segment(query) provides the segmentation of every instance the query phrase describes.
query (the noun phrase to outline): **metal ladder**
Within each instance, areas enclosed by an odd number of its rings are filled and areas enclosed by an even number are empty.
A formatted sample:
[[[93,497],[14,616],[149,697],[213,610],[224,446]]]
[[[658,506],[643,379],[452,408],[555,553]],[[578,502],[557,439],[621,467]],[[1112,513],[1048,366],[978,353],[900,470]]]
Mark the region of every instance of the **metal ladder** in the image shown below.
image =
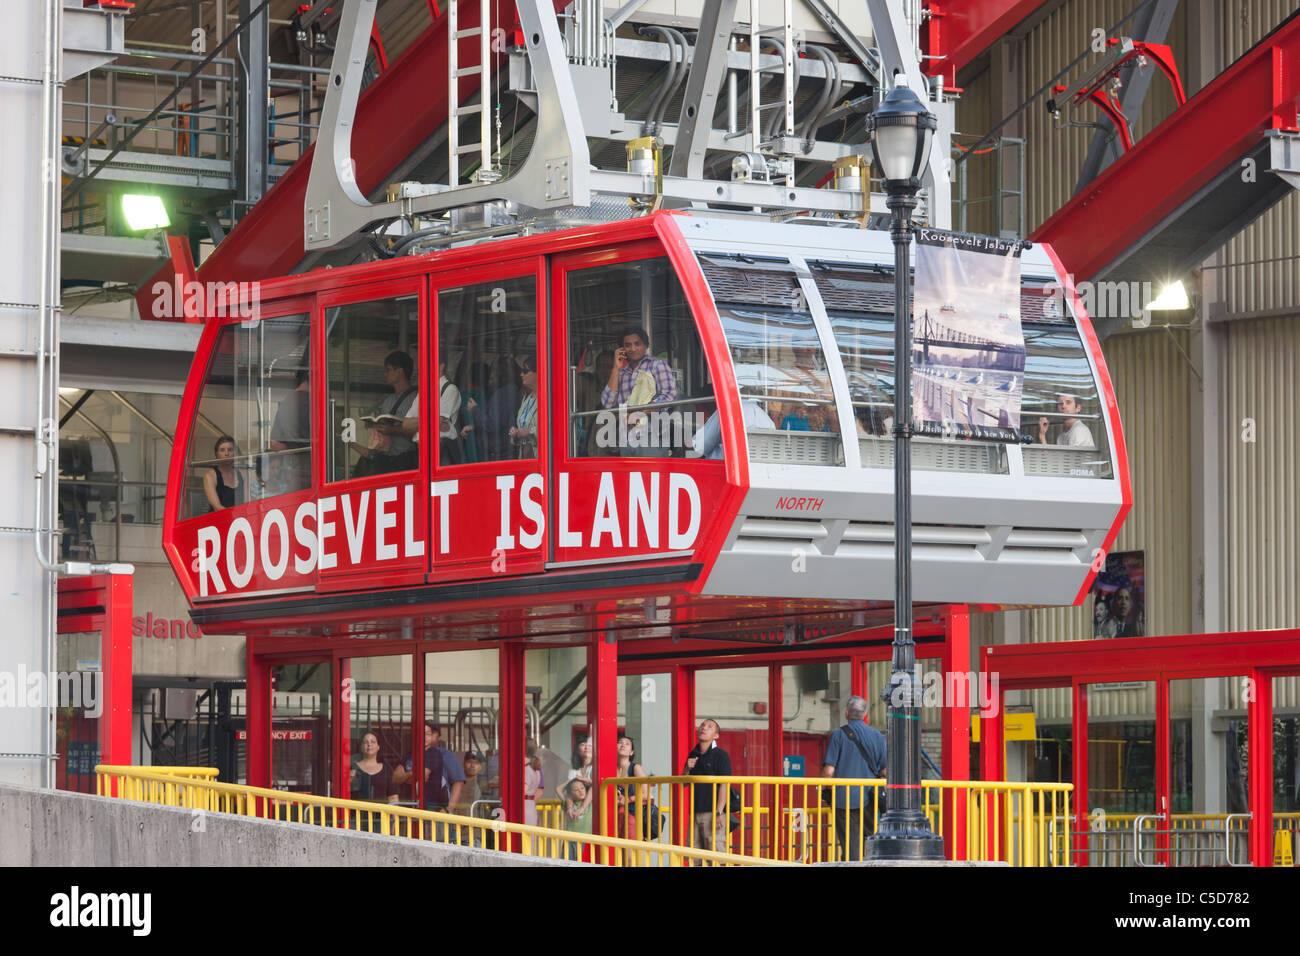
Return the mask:
[[[783,0],[784,22],[783,26],[766,29],[760,28],[758,14],[759,0],[749,0],[750,38],[750,68],[749,72],[751,152],[758,152],[762,141],[761,132],[763,121],[762,114],[764,110],[783,107],[785,116],[784,135],[794,136],[793,110],[795,89],[793,79],[794,59],[792,17],[792,0]],[[760,46],[762,37],[781,35],[784,48],[783,63],[778,67],[760,67]],[[761,103],[761,81],[764,75],[779,71],[783,73],[784,102],[774,102],[766,104]]]
[[[454,0],[447,4],[448,71],[448,186],[453,189],[460,184],[460,156],[478,151],[480,157],[479,178],[483,181],[492,169],[491,156],[489,85],[490,39],[492,35],[489,0],[480,0],[479,27],[462,30],[458,28],[459,4]],[[476,75],[479,79],[479,102],[475,105],[463,106],[459,104],[459,78]],[[479,37],[479,61],[476,66],[459,67],[459,42],[461,38]],[[478,143],[460,144],[460,118],[477,114],[480,119],[480,139]]]

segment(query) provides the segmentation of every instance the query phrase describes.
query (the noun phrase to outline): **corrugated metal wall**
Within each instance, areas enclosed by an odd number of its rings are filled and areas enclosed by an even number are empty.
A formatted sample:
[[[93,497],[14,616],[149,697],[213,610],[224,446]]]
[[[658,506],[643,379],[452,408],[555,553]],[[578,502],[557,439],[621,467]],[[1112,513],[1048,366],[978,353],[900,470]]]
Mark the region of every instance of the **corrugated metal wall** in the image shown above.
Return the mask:
[[[1226,266],[1222,274],[1226,306],[1231,313],[1252,313],[1283,310],[1300,311],[1300,284],[1295,276],[1300,264],[1300,193],[1292,192],[1290,197],[1267,212],[1254,224],[1232,239],[1226,246]],[[1225,67],[1234,62],[1297,8],[1295,0],[1251,0],[1220,4],[1218,31],[1221,59]],[[1259,169],[1259,177],[1271,175]]]
[[[1300,469],[1300,421],[1296,392],[1300,376],[1300,316],[1285,318],[1233,322],[1226,328],[1224,386],[1227,407],[1224,424],[1226,531],[1224,562],[1227,581],[1225,624],[1229,630],[1290,627],[1300,625]],[[1242,440],[1247,418],[1254,424],[1254,442]]]
[[[1088,128],[1056,128],[1044,104],[1050,94],[1046,94],[1022,113],[1027,141],[1026,174],[1028,191],[1027,230],[1032,231],[1066,202],[1074,193],[1081,167],[1095,130]],[[1026,36],[1024,43],[1022,99],[1027,99],[1084,51],[1090,49],[1093,29],[1107,30],[1135,9],[1133,0],[1075,0],[1052,13]],[[1138,122],[1133,130],[1135,141],[1173,112],[1175,102],[1168,82],[1160,75],[1152,79]],[[1184,4],[1180,6],[1165,40],[1173,49],[1180,74],[1185,72],[1187,23]],[[1100,54],[1091,54],[1059,82],[1068,86],[1100,59]],[[1080,122],[1098,122],[1099,110],[1086,104],[1073,117]]]
[[[1194,601],[1192,557],[1189,532],[1192,516],[1190,438],[1191,422],[1189,389],[1196,386],[1187,364],[1167,331],[1146,330],[1108,338],[1104,350],[1124,425],[1134,502],[1112,551],[1145,551],[1146,634],[1179,634],[1191,631]],[[1087,639],[1092,636],[1090,599],[1081,607],[1044,609],[1029,612],[1031,642]]]
[[[992,90],[990,70],[986,69],[976,77],[965,81],[964,90],[955,107],[956,144],[967,147],[974,145],[1001,117],[993,117],[990,105]],[[991,197],[994,187],[994,153],[986,152],[987,144],[963,162],[967,197]],[[993,201],[967,204],[966,231],[983,234],[996,234]],[[953,229],[961,229],[960,211],[958,207],[960,183],[955,180],[952,185],[953,203]]]

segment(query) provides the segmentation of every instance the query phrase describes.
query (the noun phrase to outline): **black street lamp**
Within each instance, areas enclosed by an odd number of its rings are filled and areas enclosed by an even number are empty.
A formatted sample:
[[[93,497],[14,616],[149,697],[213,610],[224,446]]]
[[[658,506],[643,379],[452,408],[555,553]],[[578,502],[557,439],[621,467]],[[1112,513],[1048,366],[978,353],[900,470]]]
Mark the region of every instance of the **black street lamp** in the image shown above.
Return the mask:
[[[921,694],[916,676],[911,585],[911,335],[908,293],[910,278],[909,251],[921,174],[926,165],[937,120],[913,91],[901,84],[892,88],[866,124],[875,160],[883,174],[895,253],[895,394],[894,398],[895,562],[896,566],[895,615],[891,680],[887,690],[889,726],[886,793],[889,807],[880,819],[877,833],[866,843],[867,860],[943,860],[943,839],[932,831],[921,807]]]

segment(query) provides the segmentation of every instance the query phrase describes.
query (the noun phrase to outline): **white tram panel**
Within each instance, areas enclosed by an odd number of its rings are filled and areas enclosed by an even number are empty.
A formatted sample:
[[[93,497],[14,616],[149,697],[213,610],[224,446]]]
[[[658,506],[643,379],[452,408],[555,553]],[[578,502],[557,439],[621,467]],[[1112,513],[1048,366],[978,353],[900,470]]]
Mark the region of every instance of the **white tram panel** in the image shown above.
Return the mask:
[[[698,257],[742,257],[737,261],[788,259],[797,274],[815,325],[835,400],[843,465],[755,460],[756,435],[749,435],[749,491],[703,591],[720,595],[752,593],[758,580],[771,595],[892,600],[894,590],[892,441],[868,443],[868,462],[860,451],[848,381],[828,315],[809,270],[810,260],[893,267],[893,247],[887,232],[824,226],[685,217],[678,221],[688,244]],[[913,588],[916,601],[1055,605],[1073,602],[1123,504],[1118,470],[1120,436],[1113,433],[1103,400],[1092,423],[1106,436],[1111,477],[1065,477],[1078,450],[1052,445],[1030,446],[1031,474],[1026,474],[1025,449],[1013,444],[990,450],[972,442],[913,441]],[[1051,281],[1056,273],[1044,249],[1037,245],[1023,253],[1023,275]],[[993,474],[964,469],[978,454],[1005,454],[1005,473]],[[1097,396],[1104,396],[1095,356],[1079,334]]]

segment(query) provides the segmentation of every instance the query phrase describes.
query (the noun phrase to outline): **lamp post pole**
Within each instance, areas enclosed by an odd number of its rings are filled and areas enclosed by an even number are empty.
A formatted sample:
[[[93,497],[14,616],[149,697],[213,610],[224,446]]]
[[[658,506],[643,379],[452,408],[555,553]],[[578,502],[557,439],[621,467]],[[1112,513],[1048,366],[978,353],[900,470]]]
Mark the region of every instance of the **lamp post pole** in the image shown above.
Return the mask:
[[[908,295],[910,280],[910,250],[920,174],[928,157],[929,138],[938,121],[911,90],[900,86],[892,89],[869,122],[873,150],[884,175],[895,255],[895,336],[894,349],[895,619],[891,679],[887,689],[889,730],[886,791],[889,808],[880,819],[877,833],[866,843],[866,858],[874,860],[943,860],[943,839],[932,831],[922,810],[921,771],[921,694],[915,671],[911,567],[911,328]]]

